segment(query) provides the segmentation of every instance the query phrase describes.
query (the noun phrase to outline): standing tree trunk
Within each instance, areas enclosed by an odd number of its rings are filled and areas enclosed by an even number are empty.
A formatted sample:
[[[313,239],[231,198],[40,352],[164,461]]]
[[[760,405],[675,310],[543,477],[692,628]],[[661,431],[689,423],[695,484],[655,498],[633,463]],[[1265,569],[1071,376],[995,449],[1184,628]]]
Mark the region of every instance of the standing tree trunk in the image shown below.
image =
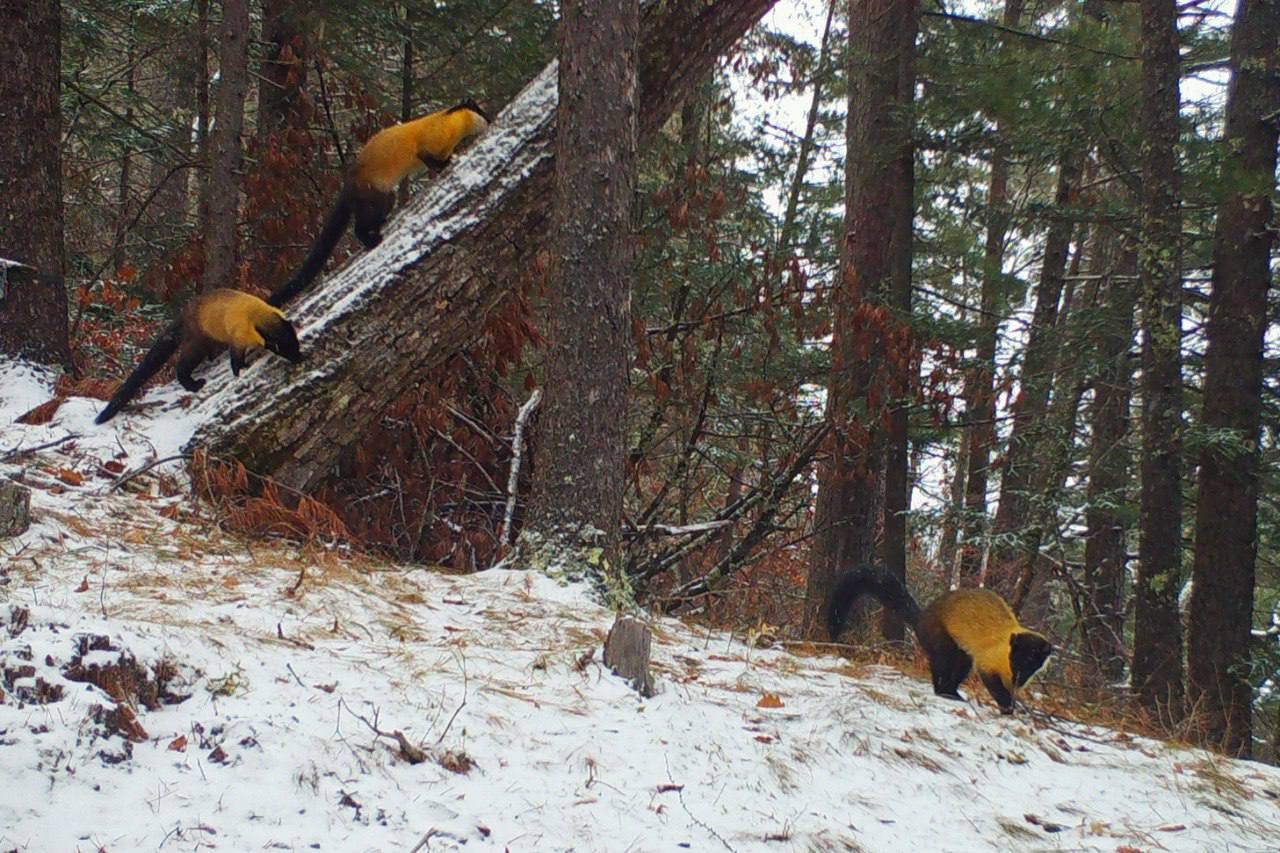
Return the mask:
[[[875,536],[885,511],[881,479],[883,470],[888,398],[904,395],[908,389],[884,385],[906,373],[897,363],[909,359],[909,333],[902,319],[893,315],[891,302],[903,237],[910,232],[894,220],[911,210],[911,182],[902,169],[910,169],[911,89],[902,76],[910,72],[920,14],[917,0],[849,0],[849,105],[847,125],[846,206],[839,280],[834,298],[835,317],[826,418],[833,428],[829,455],[819,467],[814,539],[806,591],[804,631],[811,638],[823,633],[821,612],[837,570],[875,560]]]
[[[70,364],[67,302],[63,280],[63,226],[61,156],[60,70],[61,4],[58,0],[0,0],[0,112],[7,128],[0,135],[0,258],[21,262],[39,271],[37,275],[25,275],[0,289],[0,354],[29,358],[47,364]]]
[[[241,182],[241,137],[244,121],[244,104],[247,92],[249,19],[248,0],[222,0],[223,19],[220,31],[219,62],[219,81],[215,96],[215,122],[210,136],[211,158],[208,219],[203,225],[206,258],[202,289],[206,291],[216,288],[237,286],[239,201]]]
[[[621,568],[621,528],[626,456],[625,432],[630,344],[630,300],[635,244],[630,217],[636,178],[638,0],[564,0],[561,9],[554,207],[554,241],[548,317],[550,350],[540,424],[540,457],[535,469],[531,505],[520,543],[534,552],[562,556],[565,565],[592,566],[606,583],[612,606],[621,606],[630,598]]]
[[[963,513],[965,476],[967,469],[967,456],[968,430],[962,429],[954,449],[954,455],[950,456],[953,466],[948,486],[947,497],[939,538],[938,563],[943,573],[944,582],[948,588],[955,582],[959,523]]]
[[[1142,428],[1139,565],[1135,585],[1135,615],[1132,684],[1143,706],[1180,717],[1182,694],[1182,633],[1177,601],[1182,583],[1182,482],[1181,449],[1182,419],[1181,334],[1181,240],[1180,179],[1176,150],[1178,140],[1179,70],[1176,0],[1141,0],[1142,28],[1141,136],[1143,141],[1139,256],[1140,298],[1143,330],[1142,365]]]
[[[1231,51],[1234,73],[1226,107],[1224,185],[1229,188],[1219,207],[1215,236],[1202,421],[1207,429],[1235,435],[1238,443],[1227,451],[1220,442],[1206,443],[1200,455],[1200,490],[1196,516],[1188,659],[1191,706],[1198,714],[1210,743],[1231,755],[1250,756],[1252,688],[1245,675],[1253,622],[1264,335],[1266,329],[1271,250],[1275,237],[1272,202],[1280,127],[1280,3],[1275,0],[1241,0],[1233,29]]]
[[[1127,661],[1124,633],[1124,581],[1128,556],[1127,534],[1131,524],[1129,488],[1132,463],[1129,441],[1129,414],[1133,368],[1129,353],[1133,342],[1136,259],[1132,248],[1120,248],[1115,277],[1104,280],[1102,309],[1097,320],[1096,357],[1098,368],[1093,380],[1094,396],[1091,415],[1091,442],[1089,450],[1082,614],[1082,633],[1086,648],[1102,679],[1109,684],[1123,678]]]
[[[893,231],[890,244],[889,301],[907,338],[900,338],[885,366],[891,395],[884,463],[884,504],[882,557],[890,573],[905,580],[907,564],[907,522],[911,499],[909,429],[910,393],[916,384],[912,372],[918,368],[908,327],[911,315],[914,202],[914,147],[911,134],[913,101],[915,85],[915,43],[918,27],[917,17],[910,26],[905,26],[898,32],[897,55],[897,108],[901,113],[896,160],[890,179],[895,185],[891,210]],[[882,634],[886,640],[900,641],[906,639],[906,626],[900,615],[886,609],[882,618]]]

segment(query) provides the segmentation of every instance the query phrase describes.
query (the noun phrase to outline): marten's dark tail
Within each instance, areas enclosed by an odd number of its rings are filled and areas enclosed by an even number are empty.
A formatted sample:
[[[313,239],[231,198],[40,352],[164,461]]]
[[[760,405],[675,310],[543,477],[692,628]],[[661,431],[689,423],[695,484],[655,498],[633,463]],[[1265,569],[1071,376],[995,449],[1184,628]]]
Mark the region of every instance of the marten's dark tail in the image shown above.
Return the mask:
[[[898,613],[914,631],[920,616],[920,607],[903,582],[882,566],[868,566],[846,571],[837,577],[826,607],[826,617],[829,634],[832,640],[836,640],[843,628],[850,608],[859,596],[868,594],[876,598],[885,607]]]
[[[282,307],[308,287],[317,278],[337,244],[342,237],[352,216],[352,209],[345,188],[340,195],[334,208],[325,221],[320,232],[299,269],[282,285],[269,296],[267,302],[277,308]]]
[[[142,360],[117,390],[106,406],[98,415],[94,421],[98,424],[105,423],[121,410],[128,401],[133,398],[147,381],[163,368],[165,364],[178,348],[182,332],[182,320],[180,318],[173,321],[157,338]]]

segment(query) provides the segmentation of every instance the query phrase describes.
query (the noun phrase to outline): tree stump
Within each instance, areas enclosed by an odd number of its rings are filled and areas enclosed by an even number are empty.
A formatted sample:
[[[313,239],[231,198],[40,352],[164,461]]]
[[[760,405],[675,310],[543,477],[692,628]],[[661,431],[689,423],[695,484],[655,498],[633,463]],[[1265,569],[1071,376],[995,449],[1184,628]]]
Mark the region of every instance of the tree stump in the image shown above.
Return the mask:
[[[616,674],[626,679],[645,698],[655,695],[654,682],[649,666],[652,633],[647,623],[634,616],[618,616],[604,644],[603,661]]]
[[[26,531],[30,524],[30,490],[26,487],[8,480],[0,480],[0,539],[16,536]]]

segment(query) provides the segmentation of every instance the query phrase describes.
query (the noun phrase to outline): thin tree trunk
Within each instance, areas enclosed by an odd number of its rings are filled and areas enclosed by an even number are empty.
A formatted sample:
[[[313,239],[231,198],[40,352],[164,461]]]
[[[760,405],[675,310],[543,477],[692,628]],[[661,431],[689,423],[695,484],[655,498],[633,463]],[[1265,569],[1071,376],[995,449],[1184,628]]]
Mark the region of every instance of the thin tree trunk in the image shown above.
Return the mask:
[[[885,454],[882,556],[889,572],[905,580],[907,565],[907,523],[911,497],[909,429],[910,394],[916,384],[912,371],[917,367],[913,345],[901,346],[901,340],[886,364],[887,386],[894,399],[890,402]],[[916,27],[901,28],[898,35],[897,109],[904,113],[895,166],[891,177],[896,189],[891,201],[892,231],[889,262],[890,266],[889,301],[897,316],[901,332],[908,333],[912,306],[912,277],[914,198],[914,150],[911,133],[911,108],[915,87],[915,51]],[[882,634],[885,640],[902,641],[906,636],[906,627],[900,614],[886,609],[882,616]]]
[[[1195,522],[1194,580],[1190,605],[1188,670],[1191,703],[1211,744],[1230,754],[1247,757],[1252,753],[1251,685],[1244,672],[1249,660],[1254,599],[1264,339],[1275,227],[1272,207],[1280,130],[1280,4],[1274,0],[1240,0],[1233,30],[1231,51],[1234,73],[1226,108],[1224,182],[1230,190],[1220,204],[1215,234],[1202,421],[1206,429],[1233,434],[1240,444],[1226,452],[1218,442],[1207,442],[1200,454],[1200,489]]]
[[[208,219],[204,224],[205,250],[205,267],[202,287],[205,291],[221,287],[235,287],[238,282],[238,233],[241,178],[241,137],[244,121],[244,104],[247,93],[249,17],[247,0],[222,0],[223,20],[220,30],[219,75],[215,107],[216,122],[213,127],[210,141],[212,150]]]
[[[519,541],[535,553],[545,549],[562,557],[590,555],[615,607],[625,606],[630,597],[621,566],[622,499],[625,486],[630,309],[635,243],[630,215],[636,177],[638,0],[563,0],[561,6],[554,212],[554,234],[551,294],[547,308],[549,355],[539,427],[541,436],[528,516]]]
[[[804,633],[812,638],[823,634],[821,612],[837,570],[875,560],[875,534],[885,512],[882,486],[888,397],[905,395],[906,388],[884,388],[884,380],[902,376],[895,359],[910,360],[905,324],[891,310],[904,231],[895,218],[910,210],[910,88],[904,84],[904,74],[911,74],[920,9],[915,0],[849,0],[849,102],[846,159],[846,209],[841,254],[841,278],[836,291],[831,373],[826,416],[833,429],[829,455],[819,467],[814,539],[806,588]]]
[[[5,287],[0,295],[0,353],[52,364],[70,365],[67,300],[63,280],[63,229],[60,90],[61,3],[57,0],[34,2],[0,0],[4,25],[0,30],[0,115],[4,116],[6,131],[0,134],[0,258],[23,263],[39,271]]]
[[[1176,0],[1141,0],[1142,30],[1141,136],[1143,140],[1139,264],[1143,334],[1142,363],[1142,427],[1139,565],[1135,585],[1135,615],[1132,684],[1145,707],[1180,717],[1182,694],[1182,633],[1177,602],[1182,583],[1182,509],[1181,246],[1180,177],[1176,151],[1178,141],[1179,69]]]
[[[963,514],[965,476],[967,469],[967,449],[969,430],[961,430],[953,458],[953,468],[948,490],[946,507],[940,537],[938,560],[948,587],[955,583],[959,520]]]
[[[473,340],[491,311],[535,275],[546,241],[554,159],[551,144],[555,103],[554,64],[541,74],[498,118],[493,129],[468,152],[468,179],[464,186],[449,169],[415,197],[399,219],[406,223],[431,221],[432,228],[402,228],[389,232],[383,246],[362,255],[290,306],[290,316],[304,332],[303,347],[309,362],[324,369],[289,373],[281,359],[265,359],[201,404],[220,414],[200,427],[192,443],[216,457],[238,459],[252,472],[271,476],[291,488],[307,491],[326,479],[341,450],[357,440],[396,392]],[[713,0],[647,6],[642,21],[639,132],[641,141],[653,135],[692,87],[705,78],[719,56],[770,8],[774,0]]]

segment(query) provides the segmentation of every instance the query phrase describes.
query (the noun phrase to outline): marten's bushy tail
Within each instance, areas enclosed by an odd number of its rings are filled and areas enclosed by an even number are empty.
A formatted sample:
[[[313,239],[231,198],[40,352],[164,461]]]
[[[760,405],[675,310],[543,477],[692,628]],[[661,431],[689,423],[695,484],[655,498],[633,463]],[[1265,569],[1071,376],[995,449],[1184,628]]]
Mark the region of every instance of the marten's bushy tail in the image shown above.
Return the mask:
[[[121,410],[128,401],[133,398],[147,381],[163,368],[165,364],[176,351],[180,342],[182,330],[182,319],[173,320],[157,338],[138,365],[120,386],[104,408],[95,419],[95,423],[100,424],[105,423]]]
[[[353,212],[344,191],[339,197],[335,206],[327,218],[301,266],[291,278],[273,292],[267,300],[270,305],[278,308],[282,307],[303,291],[317,278],[349,224]]]
[[[882,566],[869,565],[841,573],[836,580],[826,607],[827,628],[832,641],[836,640],[843,628],[849,610],[857,598],[864,594],[872,595],[885,607],[898,613],[914,631],[922,610],[903,582]]]

